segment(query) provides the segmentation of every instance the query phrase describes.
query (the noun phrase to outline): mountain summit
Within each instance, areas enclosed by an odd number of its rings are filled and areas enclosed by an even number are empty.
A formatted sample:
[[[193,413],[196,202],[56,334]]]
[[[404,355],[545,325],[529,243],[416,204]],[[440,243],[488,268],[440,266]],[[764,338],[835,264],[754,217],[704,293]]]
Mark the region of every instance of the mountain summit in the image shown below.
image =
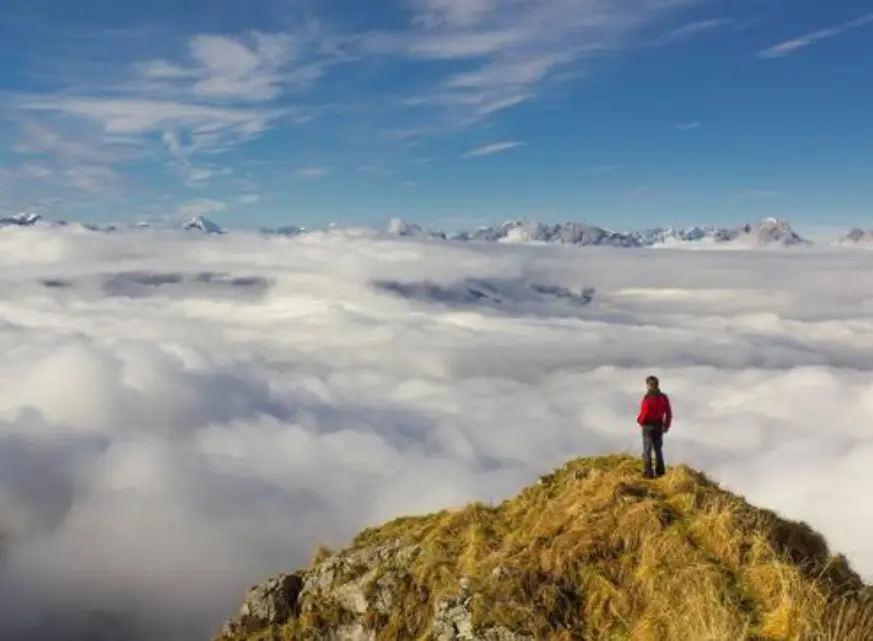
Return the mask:
[[[199,215],[189,220],[182,225],[182,229],[186,231],[195,230],[201,231],[207,234],[221,234],[225,231],[217,224],[203,216]]]
[[[873,638],[873,588],[864,585],[843,556],[832,556],[824,539],[805,524],[787,521],[724,490],[701,473],[680,464],[656,481],[642,480],[638,459],[626,456],[575,459],[497,506],[474,503],[464,509],[396,520],[361,532],[343,552],[319,551],[308,568],[276,576],[250,590],[237,617],[225,625],[217,641],[324,639],[366,641],[426,639],[436,641],[868,641]]]

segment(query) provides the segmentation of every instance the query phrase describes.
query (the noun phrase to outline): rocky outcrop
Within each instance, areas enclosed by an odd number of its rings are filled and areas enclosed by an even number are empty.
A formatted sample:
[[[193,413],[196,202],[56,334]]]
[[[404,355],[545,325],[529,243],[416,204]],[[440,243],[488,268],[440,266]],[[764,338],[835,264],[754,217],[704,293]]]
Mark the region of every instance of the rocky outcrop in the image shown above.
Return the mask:
[[[421,551],[418,546],[406,546],[396,541],[391,544],[331,556],[303,572],[280,574],[249,590],[236,617],[224,623],[220,639],[236,639],[290,623],[297,619],[310,624],[318,622],[328,626],[326,638],[335,641],[376,641],[376,626],[392,616],[407,597],[410,587],[414,587],[415,579],[407,569]],[[433,641],[535,641],[531,636],[515,633],[501,625],[476,631],[473,624],[472,601],[474,595],[471,579],[461,576],[455,592],[436,600],[433,605],[431,627]],[[503,580],[503,572],[492,572],[493,581]]]
[[[224,630],[225,634],[231,635],[254,631],[273,625],[281,625],[298,614],[298,601],[304,586],[303,578],[298,574],[281,574],[270,579],[264,583],[251,588],[245,598],[237,619],[226,623]]]

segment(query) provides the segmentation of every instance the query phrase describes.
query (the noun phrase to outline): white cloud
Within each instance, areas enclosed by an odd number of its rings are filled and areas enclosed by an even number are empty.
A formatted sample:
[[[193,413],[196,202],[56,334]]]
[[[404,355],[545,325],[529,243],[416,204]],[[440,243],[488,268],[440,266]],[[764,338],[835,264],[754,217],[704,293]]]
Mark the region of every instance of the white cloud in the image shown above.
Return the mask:
[[[673,400],[677,420],[665,446],[669,462],[690,462],[755,502],[819,528],[869,578],[873,578],[873,519],[865,508],[872,479],[873,317],[863,302],[873,298],[873,252],[831,250],[707,252],[540,248],[377,241],[338,232],[278,242],[240,233],[212,239],[155,232],[93,234],[67,229],[7,229],[0,233],[0,379],[0,529],[4,534],[0,587],[6,596],[0,638],[94,640],[66,617],[99,604],[126,623],[143,623],[137,641],[207,639],[237,607],[245,590],[268,575],[306,563],[317,541],[340,546],[359,528],[401,514],[447,508],[472,499],[499,501],[572,456],[640,449],[634,417],[645,375],[656,371]],[[456,291],[467,277],[502,285],[505,303],[495,306],[418,300],[428,281]],[[597,288],[594,304],[577,308],[566,297],[544,298],[530,286]],[[394,280],[408,284],[408,299],[374,283]]]
[[[51,153],[63,157],[81,156],[83,160],[111,162],[120,156],[155,157],[160,150],[151,143],[158,137],[173,159],[170,165],[188,186],[195,186],[216,175],[215,170],[191,163],[197,155],[215,155],[256,138],[282,121],[300,124],[312,118],[311,110],[290,106],[270,107],[266,106],[290,87],[303,87],[318,78],[325,67],[342,59],[341,54],[320,50],[330,43],[316,28],[296,34],[251,32],[237,37],[197,33],[188,40],[190,64],[159,59],[135,63],[132,67],[120,62],[119,77],[90,78],[68,83],[77,88],[39,94],[11,93],[5,106],[26,120],[26,140],[14,146],[19,153]],[[56,123],[73,123],[74,138],[65,137],[51,127]],[[240,102],[258,103],[248,107],[238,106]],[[122,50],[117,53],[122,61],[127,52]],[[32,121],[37,115],[46,125]],[[89,94],[83,87],[97,87]]]
[[[50,177],[54,172],[50,169],[39,163],[23,163],[20,168],[20,173],[26,178],[38,180]]]
[[[307,167],[302,167],[295,170],[294,174],[296,178],[304,180],[313,180],[323,178],[331,173],[331,169],[327,167],[317,166],[311,166]]]
[[[12,146],[12,150],[17,154],[26,156],[39,155],[50,155],[63,164],[69,166],[84,163],[106,165],[135,158],[142,153],[136,140],[120,135],[108,135],[103,132],[95,132],[91,129],[65,130],[51,127],[31,119],[25,119],[17,123],[17,133],[18,137]]]
[[[217,170],[205,167],[188,166],[185,168],[186,174],[186,183],[190,186],[202,186],[204,182],[209,180],[214,177],[230,175],[233,172],[228,168]]]
[[[121,176],[115,171],[109,167],[98,165],[81,165],[65,169],[62,173],[64,179],[67,184],[76,188],[96,193],[107,193],[107,191],[117,186],[121,180]]]
[[[656,41],[657,44],[663,44],[685,39],[700,34],[736,24],[736,20],[723,18],[715,18],[713,19],[701,20],[685,24],[669,32],[661,38]]]
[[[764,59],[782,58],[817,42],[839,36],[853,29],[873,24],[873,14],[869,14],[834,27],[821,29],[780,43],[759,52],[757,57]]]
[[[620,0],[616,2],[581,2],[577,0],[513,0],[509,3],[490,0],[410,0],[407,4],[413,11],[412,30],[393,34],[376,34],[370,49],[380,53],[399,53],[420,61],[456,61],[476,65],[462,72],[450,74],[430,89],[413,97],[409,104],[434,105],[446,109],[448,121],[457,126],[465,126],[482,118],[540,95],[549,85],[586,75],[578,67],[581,61],[632,46],[634,33],[661,17],[695,0]]]
[[[675,129],[682,131],[688,131],[700,128],[703,124],[698,121],[692,121],[677,125]]]
[[[257,204],[261,199],[260,195],[256,194],[244,194],[236,198],[238,203],[243,204]]]
[[[283,66],[295,57],[295,40],[289,34],[271,34],[255,33],[250,46],[239,39],[226,36],[203,34],[192,37],[189,43],[190,55],[196,65],[188,68],[161,60],[155,60],[137,65],[139,72],[147,79],[171,80],[188,83],[192,94],[203,98],[232,99],[256,102],[270,101],[280,95],[284,78],[281,72]]]
[[[472,27],[481,22],[496,10],[499,3],[493,0],[408,0],[406,4],[417,12],[412,23],[427,27],[437,27],[446,25],[454,27]]]
[[[138,78],[126,87],[137,91],[158,92],[186,99],[264,103],[276,100],[289,90],[307,88],[322,77],[329,66],[353,59],[342,51],[341,41],[322,31],[316,23],[309,23],[290,33],[253,31],[233,36],[203,33],[191,36],[187,41],[189,62],[173,62],[162,59],[153,59],[136,63],[132,68]]]
[[[477,115],[488,115],[515,106],[524,102],[533,97],[530,93],[526,95],[519,95],[509,96],[505,98],[499,99],[493,102],[483,104],[482,106],[477,109]]]
[[[226,203],[212,199],[204,198],[194,200],[184,204],[179,207],[179,214],[186,217],[194,217],[222,211],[227,209]]]
[[[469,158],[487,156],[502,153],[521,146],[525,143],[514,141],[505,141],[503,142],[499,142],[487,144],[474,149],[462,155],[462,158]]]
[[[80,117],[100,125],[107,133],[122,134],[139,134],[162,131],[174,125],[190,128],[193,134],[202,134],[206,137],[215,136],[229,130],[235,138],[249,139],[262,132],[270,121],[287,115],[288,110],[268,110],[215,107],[157,100],[137,99],[107,99],[54,96],[40,97],[34,96],[18,105],[23,109],[34,111],[49,111]]]

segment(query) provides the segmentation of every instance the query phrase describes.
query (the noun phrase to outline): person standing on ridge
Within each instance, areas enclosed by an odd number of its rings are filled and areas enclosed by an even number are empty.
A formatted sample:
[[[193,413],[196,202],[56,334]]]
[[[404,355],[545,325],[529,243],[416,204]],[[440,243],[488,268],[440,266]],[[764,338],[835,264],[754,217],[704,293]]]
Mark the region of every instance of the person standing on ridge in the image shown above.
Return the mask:
[[[647,391],[643,397],[637,421],[642,430],[643,446],[644,478],[653,478],[663,476],[665,472],[665,467],[662,448],[663,444],[663,435],[669,431],[672,421],[672,410],[669,397],[660,390],[659,379],[653,375],[646,378]],[[655,470],[653,474],[652,457],[653,452],[656,460]]]

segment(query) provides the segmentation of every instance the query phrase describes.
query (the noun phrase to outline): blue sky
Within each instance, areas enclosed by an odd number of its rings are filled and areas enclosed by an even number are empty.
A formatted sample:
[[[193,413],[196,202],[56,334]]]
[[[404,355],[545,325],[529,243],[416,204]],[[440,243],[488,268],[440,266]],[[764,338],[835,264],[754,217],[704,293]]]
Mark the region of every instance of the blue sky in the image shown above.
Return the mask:
[[[40,210],[53,217],[99,222],[144,219],[169,221],[200,212],[228,227],[338,223],[382,224],[393,216],[452,229],[518,217],[548,221],[580,220],[621,229],[663,224],[740,223],[769,214],[790,219],[797,227],[873,225],[873,84],[873,6],[862,0],[372,0],[152,0],[148,3],[121,3],[114,0],[13,0],[4,4],[0,30],[0,210]]]

